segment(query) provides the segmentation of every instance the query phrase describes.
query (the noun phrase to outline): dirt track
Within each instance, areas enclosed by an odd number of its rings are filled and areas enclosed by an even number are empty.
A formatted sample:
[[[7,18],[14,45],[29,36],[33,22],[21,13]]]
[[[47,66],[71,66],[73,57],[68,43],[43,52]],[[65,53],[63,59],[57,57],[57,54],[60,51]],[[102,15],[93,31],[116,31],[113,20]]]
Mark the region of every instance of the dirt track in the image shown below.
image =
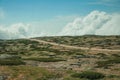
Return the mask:
[[[41,43],[48,44],[61,47],[71,49],[77,49],[86,50],[99,51],[112,52],[120,52],[120,50],[115,50],[105,49],[95,48],[81,47],[73,46],[61,44],[56,43],[52,42],[43,41],[43,40],[34,39],[30,39],[28,40],[36,41]]]

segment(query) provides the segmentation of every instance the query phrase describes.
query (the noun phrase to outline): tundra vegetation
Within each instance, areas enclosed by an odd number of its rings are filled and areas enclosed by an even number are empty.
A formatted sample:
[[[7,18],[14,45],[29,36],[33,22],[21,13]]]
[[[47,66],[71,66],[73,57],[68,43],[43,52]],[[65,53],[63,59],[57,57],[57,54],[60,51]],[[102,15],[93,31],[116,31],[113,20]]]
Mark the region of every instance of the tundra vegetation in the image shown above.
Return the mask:
[[[0,80],[119,80],[120,78],[120,36],[103,36],[89,35],[86,35],[82,36],[61,36],[63,37],[58,36],[54,37],[41,37],[29,39],[24,39],[4,40],[0,40]],[[75,47],[80,47],[80,49],[79,49]]]

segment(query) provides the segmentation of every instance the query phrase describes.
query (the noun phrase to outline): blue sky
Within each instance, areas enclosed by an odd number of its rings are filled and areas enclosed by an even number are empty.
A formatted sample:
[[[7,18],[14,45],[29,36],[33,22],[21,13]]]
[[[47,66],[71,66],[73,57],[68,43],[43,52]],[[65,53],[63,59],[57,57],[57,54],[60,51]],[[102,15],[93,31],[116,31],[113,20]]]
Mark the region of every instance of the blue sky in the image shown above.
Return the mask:
[[[112,13],[113,12],[119,12],[120,10],[120,0],[0,0],[0,8],[4,11],[5,17],[6,18],[1,21],[6,23],[19,22],[30,22],[34,21],[47,20],[53,18],[57,16],[76,15],[85,15],[94,10],[97,10],[104,11]]]
[[[31,36],[45,36],[49,34],[50,35],[58,35],[62,32],[63,35],[67,33],[72,36],[75,32],[78,35],[91,33],[103,35],[105,34],[120,34],[119,22],[116,22],[120,20],[120,0],[0,0],[0,38],[5,38],[4,35],[11,38],[11,34],[13,38],[19,38],[27,36],[21,33],[29,34],[28,37]],[[109,25],[113,25],[110,31],[106,33],[106,31],[105,31],[108,27]],[[112,30],[117,30],[116,33],[114,33],[115,31]],[[102,32],[97,32],[97,31],[101,31]],[[88,22],[89,24],[89,25],[87,24]],[[101,26],[101,27],[99,26],[100,24]],[[78,31],[75,30],[77,29]],[[18,36],[20,37],[15,37]]]

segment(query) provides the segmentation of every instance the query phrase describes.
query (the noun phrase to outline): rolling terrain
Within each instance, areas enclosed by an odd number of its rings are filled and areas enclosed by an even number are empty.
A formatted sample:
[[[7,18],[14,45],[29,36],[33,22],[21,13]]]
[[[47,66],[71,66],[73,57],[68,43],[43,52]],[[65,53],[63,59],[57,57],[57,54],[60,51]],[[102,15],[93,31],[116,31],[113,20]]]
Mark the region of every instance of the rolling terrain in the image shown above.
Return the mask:
[[[41,37],[26,39],[3,40],[0,40],[0,80],[119,80],[120,78],[120,36],[103,36],[89,35],[86,35],[82,36],[65,36]]]

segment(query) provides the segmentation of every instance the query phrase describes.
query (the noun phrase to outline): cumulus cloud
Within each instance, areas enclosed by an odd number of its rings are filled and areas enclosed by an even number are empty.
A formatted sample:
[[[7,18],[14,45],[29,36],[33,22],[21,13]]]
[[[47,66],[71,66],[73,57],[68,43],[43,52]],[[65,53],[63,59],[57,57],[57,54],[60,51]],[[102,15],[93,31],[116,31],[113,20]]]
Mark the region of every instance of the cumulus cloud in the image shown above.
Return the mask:
[[[59,34],[60,35],[83,35],[88,34],[103,35],[120,35],[120,29],[119,25],[120,27],[120,21],[119,23],[120,19],[120,14],[109,14],[105,12],[99,11],[92,11],[91,13],[86,16],[85,16],[81,18],[82,17],[77,18],[72,22],[67,24]]]
[[[60,16],[56,18],[46,22],[39,22],[23,23],[18,23],[6,26],[4,25],[0,25],[0,39],[9,39],[26,38],[32,37],[49,36],[57,36],[72,35],[70,36],[79,35],[91,34],[100,35],[120,35],[120,15],[119,13],[113,14],[108,13],[101,11],[92,11],[92,12],[85,16],[79,17],[78,16],[72,17],[67,17],[65,18]]]
[[[29,25],[30,24],[26,24],[26,25],[22,23],[17,23],[19,24],[14,24],[8,27],[4,26],[0,26],[0,39],[10,39],[19,38],[23,38],[27,36],[28,35],[27,32]]]
[[[39,32],[36,30],[40,30],[39,29],[33,26],[31,26],[31,24],[17,23],[15,24],[13,24],[9,26],[4,26],[0,25],[0,39],[12,39],[25,38],[35,37],[44,36],[49,36],[51,35],[46,32],[40,31]]]

